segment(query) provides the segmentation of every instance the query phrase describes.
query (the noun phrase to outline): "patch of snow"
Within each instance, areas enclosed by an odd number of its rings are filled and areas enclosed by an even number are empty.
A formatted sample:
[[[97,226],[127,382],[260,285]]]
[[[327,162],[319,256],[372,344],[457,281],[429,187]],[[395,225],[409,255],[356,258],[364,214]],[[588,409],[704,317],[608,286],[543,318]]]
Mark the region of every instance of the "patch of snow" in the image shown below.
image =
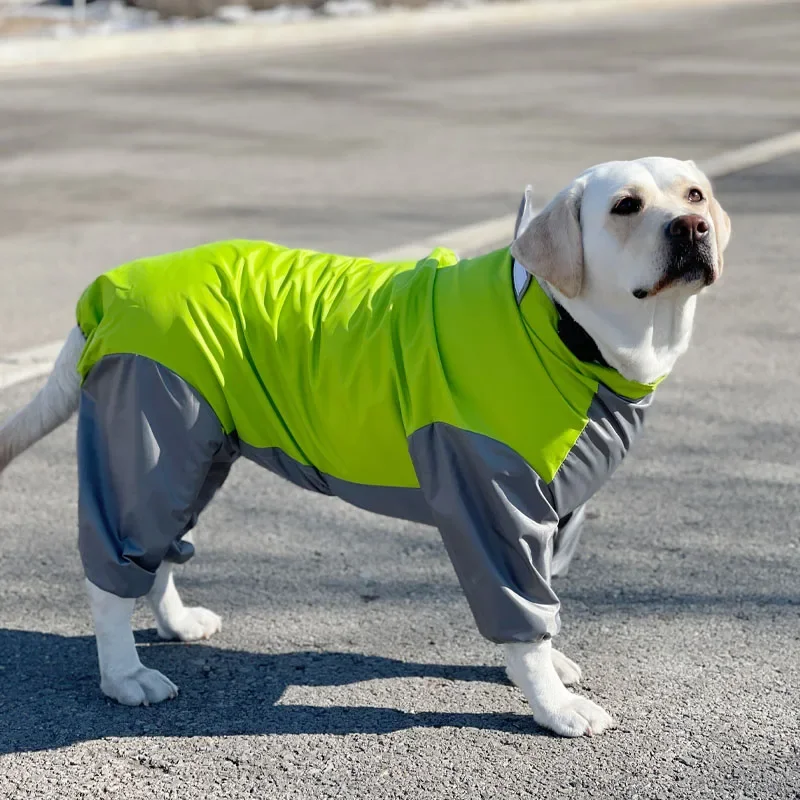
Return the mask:
[[[316,16],[349,17],[396,13],[400,6],[376,7],[375,0],[328,0],[315,10],[307,6],[284,4],[268,10],[255,11],[243,4],[243,0],[231,0],[231,4],[218,8],[213,16],[191,20],[180,18],[160,19],[157,12],[127,5],[121,0],[98,0],[86,4],[84,21],[75,25],[74,8],[55,4],[54,0],[0,0],[4,15],[40,19],[53,23],[33,30],[27,36],[67,39],[85,36],[103,36],[151,28],[165,28],[252,24],[282,24],[308,20]],[[483,5],[487,0],[431,0],[420,10],[441,12],[447,9]],[[15,36],[0,40],[0,47],[6,42]]]
[[[289,23],[311,19],[314,15],[314,11],[310,8],[305,6],[279,5],[272,9],[252,12],[252,16],[245,21],[250,22],[271,24],[278,23]]]
[[[468,8],[472,8],[486,4],[486,0],[432,0],[423,7],[422,11],[438,12],[455,9]]]
[[[326,0],[322,8],[323,13],[330,16],[343,17],[361,16],[373,13],[376,11],[375,3],[370,0]]]
[[[232,5],[220,6],[215,12],[214,16],[221,21],[231,23],[235,23],[250,22],[253,15],[253,11],[249,6],[243,5]]]

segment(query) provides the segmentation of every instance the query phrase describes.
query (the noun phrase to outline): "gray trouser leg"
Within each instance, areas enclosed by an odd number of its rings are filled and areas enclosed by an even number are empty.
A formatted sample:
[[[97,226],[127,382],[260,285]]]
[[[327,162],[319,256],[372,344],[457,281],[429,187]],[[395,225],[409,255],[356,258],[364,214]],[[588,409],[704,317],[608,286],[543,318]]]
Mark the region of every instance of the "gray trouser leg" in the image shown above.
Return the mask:
[[[137,597],[147,594],[153,584],[157,568],[165,558],[181,562],[190,558],[194,548],[180,539],[195,524],[198,515],[221,484],[237,454],[234,440],[226,436],[210,406],[181,378],[161,365],[140,356],[116,355],[103,358],[89,373],[82,388],[78,425],[79,515],[79,548],[87,578],[97,587],[121,597]]]
[[[567,575],[570,563],[576,551],[581,535],[585,518],[585,504],[575,509],[572,513],[560,520],[557,532],[554,541],[554,550],[552,562],[552,577],[563,577]]]

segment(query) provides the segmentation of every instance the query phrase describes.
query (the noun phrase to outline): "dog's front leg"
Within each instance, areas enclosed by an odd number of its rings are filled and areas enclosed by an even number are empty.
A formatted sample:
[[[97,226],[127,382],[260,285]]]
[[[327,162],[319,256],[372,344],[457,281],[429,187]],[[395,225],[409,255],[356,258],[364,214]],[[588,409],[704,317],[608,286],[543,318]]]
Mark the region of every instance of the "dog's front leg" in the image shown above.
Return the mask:
[[[571,686],[580,683],[582,676],[581,667],[555,648],[551,648],[551,654],[553,665],[560,679],[565,686]]]
[[[140,662],[134,641],[131,620],[135,600],[131,598],[122,598],[105,591],[86,580],[87,590],[95,627],[102,691],[107,696],[125,705],[147,705],[175,697],[179,689],[160,672],[144,667]]]
[[[573,737],[598,734],[614,726],[614,721],[607,712],[589,699],[575,694],[566,689],[553,663],[552,645],[550,639],[534,643],[506,644],[505,649],[508,676],[521,690],[530,704],[534,718],[538,724],[563,736]]]

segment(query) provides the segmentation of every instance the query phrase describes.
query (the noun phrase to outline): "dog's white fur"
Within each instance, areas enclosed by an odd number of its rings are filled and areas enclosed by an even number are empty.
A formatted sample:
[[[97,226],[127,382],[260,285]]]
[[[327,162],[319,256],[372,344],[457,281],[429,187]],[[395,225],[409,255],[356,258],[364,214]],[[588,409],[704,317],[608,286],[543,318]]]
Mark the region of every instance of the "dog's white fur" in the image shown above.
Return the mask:
[[[674,217],[690,213],[702,215],[710,228],[714,280],[719,275],[730,232],[730,220],[714,198],[709,182],[694,164],[660,157],[636,161],[601,164],[582,174],[533,219],[524,219],[511,249],[515,257],[594,339],[605,359],[627,379],[648,383],[669,372],[690,341],[697,294],[704,286],[703,281],[661,283],[667,264],[666,227]],[[565,688],[581,680],[580,668],[546,641],[504,645],[508,676],[524,693],[539,724],[565,737],[598,734],[614,725],[612,718],[597,704]],[[177,696],[178,689],[167,677],[140,664],[130,624],[135,601],[109,594],[86,581],[96,633],[102,692],[126,705],[152,704]],[[77,408],[80,391],[76,367],[85,341],[76,327],[68,337],[48,381],[34,399],[0,428],[0,471],[18,454],[68,419]],[[171,563],[162,563],[148,601],[154,613],[160,637],[191,641],[207,638],[220,628],[220,617],[205,608],[185,608],[174,584]],[[642,211],[624,218],[610,213],[615,201],[629,194],[642,199]],[[703,201],[691,201],[686,193],[694,187],[702,191]]]
[[[77,409],[80,392],[80,382],[76,366],[84,348],[85,341],[79,329],[75,326],[68,336],[55,362],[54,367],[45,384],[28,404],[4,423],[0,431],[0,473],[11,460],[66,421]]]
[[[611,162],[588,169],[560,194],[521,231],[511,250],[521,263],[546,282],[551,294],[591,335],[605,359],[628,379],[649,383],[670,372],[678,358],[686,351],[691,335],[698,291],[703,287],[695,283],[674,283],[643,300],[633,296],[634,289],[654,290],[666,268],[667,246],[664,230],[671,220],[683,214],[698,214],[708,221],[716,279],[723,268],[722,256],[730,237],[730,220],[713,195],[710,182],[694,163],[664,158],[649,158],[631,162]],[[643,211],[628,217],[616,217],[609,213],[616,199],[635,195],[643,201]],[[699,188],[704,198],[700,203],[691,203],[686,196],[690,188]]]

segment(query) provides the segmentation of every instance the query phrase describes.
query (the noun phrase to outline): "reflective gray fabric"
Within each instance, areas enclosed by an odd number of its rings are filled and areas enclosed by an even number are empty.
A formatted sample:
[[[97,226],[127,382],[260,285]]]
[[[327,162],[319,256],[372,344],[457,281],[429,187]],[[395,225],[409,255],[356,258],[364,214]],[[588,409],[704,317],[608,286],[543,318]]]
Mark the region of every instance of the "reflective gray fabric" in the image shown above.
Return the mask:
[[[601,384],[588,411],[589,420],[584,430],[565,459],[549,486],[559,516],[564,517],[583,504],[601,487],[619,465],[630,448],[633,440],[642,427],[645,412],[652,402],[652,394],[637,401],[622,398]]]
[[[235,442],[226,438],[213,411],[201,397],[173,372],[141,356],[119,355],[106,357],[94,367],[82,386],[78,423],[79,516],[79,548],[86,576],[96,586],[121,597],[136,597],[147,593],[152,585],[156,569],[165,558],[183,561],[191,557],[194,548],[179,539],[195,524],[197,517],[224,479],[236,454]]]
[[[547,486],[523,458],[504,444],[439,422],[414,433],[409,440],[410,452],[421,485],[482,635],[495,642],[530,641],[559,632],[559,602],[550,585],[551,576],[566,574],[579,542],[585,516],[585,503],[605,483],[624,458],[641,426],[652,395],[638,401],[626,400],[601,385],[589,409],[588,423],[551,483]]]
[[[573,512],[560,520],[558,530],[555,535],[553,556],[551,569],[552,577],[563,577],[567,575],[569,566],[579,543],[585,518],[585,505],[579,507]]]
[[[416,432],[409,438],[409,448],[419,481],[482,636],[496,642],[525,642],[555,635],[559,629],[559,601],[550,586],[553,539],[559,521],[547,486],[520,455],[501,442],[442,423],[435,423]]]
[[[332,494],[325,477],[313,467],[299,463],[278,448],[273,447],[265,448],[254,447],[242,441],[240,445],[242,455],[248,459],[301,487],[307,489],[328,495]]]
[[[420,488],[365,485],[342,480],[318,471],[314,468],[297,462],[278,448],[257,448],[241,442],[241,452],[244,457],[301,487],[327,495],[333,495],[352,505],[374,513],[424,524],[434,525],[430,510]]]
[[[373,486],[349,482],[328,476],[327,480],[333,493],[338,497],[354,506],[383,515],[429,525],[435,525],[429,506],[423,493],[419,488]]]

